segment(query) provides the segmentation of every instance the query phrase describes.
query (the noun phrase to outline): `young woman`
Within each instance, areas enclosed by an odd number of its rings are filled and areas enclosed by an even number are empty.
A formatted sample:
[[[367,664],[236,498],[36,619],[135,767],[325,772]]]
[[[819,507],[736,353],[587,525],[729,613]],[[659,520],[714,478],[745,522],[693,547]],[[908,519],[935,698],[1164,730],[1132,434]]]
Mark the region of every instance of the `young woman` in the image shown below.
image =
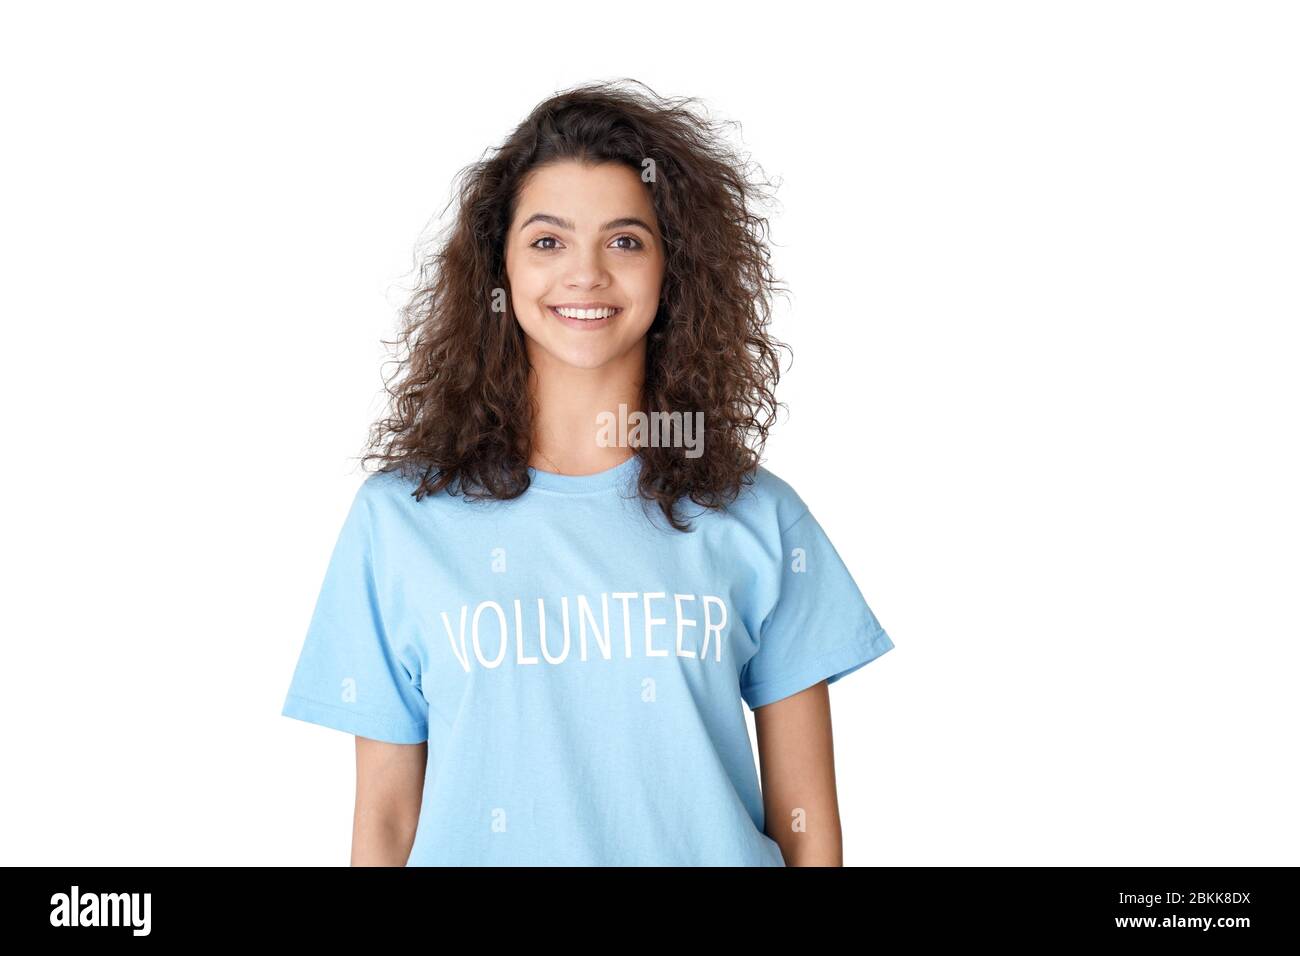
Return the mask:
[[[773,287],[753,181],[707,119],[630,83],[572,89],[541,103],[490,157],[465,171],[453,223],[424,267],[400,337],[405,347],[389,416],[375,426],[366,458],[382,462],[357,491],[327,570],[282,714],[356,734],[358,777],[352,860],[355,865],[841,865],[828,686],[894,647],[817,521],[791,487],[757,462],[775,411],[778,344],[767,333]],[[742,704],[754,711],[761,767],[761,788]]]

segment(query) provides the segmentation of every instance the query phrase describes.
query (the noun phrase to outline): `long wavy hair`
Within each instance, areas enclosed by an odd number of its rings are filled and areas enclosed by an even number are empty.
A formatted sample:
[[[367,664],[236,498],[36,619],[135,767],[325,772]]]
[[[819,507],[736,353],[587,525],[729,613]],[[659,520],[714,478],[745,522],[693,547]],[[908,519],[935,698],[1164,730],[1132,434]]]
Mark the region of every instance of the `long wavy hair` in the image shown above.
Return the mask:
[[[419,480],[415,498],[444,491],[474,498],[513,499],[528,489],[533,428],[526,340],[511,307],[505,264],[505,239],[525,175],[541,166],[568,160],[626,165],[646,180],[664,243],[665,267],[658,311],[648,331],[642,411],[703,413],[703,453],[694,459],[671,447],[633,446],[641,465],[637,491],[644,503],[657,503],[672,528],[689,531],[677,508],[684,497],[706,508],[724,508],[752,478],[779,405],[773,392],[780,376],[779,343],[769,333],[772,295],[786,291],[772,277],[767,241],[768,223],[754,208],[769,198],[761,181],[719,134],[722,125],[691,109],[692,98],[662,99],[637,81],[619,80],[571,88],[541,102],[499,147],[460,171],[449,205],[456,211],[422,264],[395,341],[397,371],[385,384],[390,406],[373,426],[361,462],[380,461],[379,471],[398,470]],[[652,159],[654,176],[641,175]]]

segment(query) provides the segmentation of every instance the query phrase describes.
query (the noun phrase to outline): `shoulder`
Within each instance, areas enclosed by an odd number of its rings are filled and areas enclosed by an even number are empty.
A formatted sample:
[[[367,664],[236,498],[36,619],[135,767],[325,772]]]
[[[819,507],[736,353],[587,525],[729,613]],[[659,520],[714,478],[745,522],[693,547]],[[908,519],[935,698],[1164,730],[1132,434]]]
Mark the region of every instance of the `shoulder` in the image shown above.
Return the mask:
[[[402,497],[414,491],[417,482],[404,476],[398,471],[369,472],[357,489],[355,495],[357,501],[372,507],[384,504],[400,501]]]
[[[726,507],[727,514],[748,524],[780,531],[786,529],[808,513],[808,506],[790,483],[766,467],[759,465],[750,475],[734,502]]]
[[[358,494],[372,500],[412,494],[419,483],[417,479],[402,471],[394,470],[372,472],[367,474],[359,489]]]
[[[421,491],[422,477],[419,473],[399,468],[369,473],[356,491],[357,504],[364,508],[373,522],[388,525],[395,524],[427,529],[429,522],[443,523],[464,520],[469,514],[489,511],[496,502],[488,501],[471,501],[446,489],[437,492]]]
[[[412,513],[419,504],[415,496],[416,491],[420,483],[419,478],[399,470],[369,472],[356,491],[355,499],[357,505],[365,509],[371,520],[379,522],[389,521]],[[441,496],[425,496],[425,501]]]

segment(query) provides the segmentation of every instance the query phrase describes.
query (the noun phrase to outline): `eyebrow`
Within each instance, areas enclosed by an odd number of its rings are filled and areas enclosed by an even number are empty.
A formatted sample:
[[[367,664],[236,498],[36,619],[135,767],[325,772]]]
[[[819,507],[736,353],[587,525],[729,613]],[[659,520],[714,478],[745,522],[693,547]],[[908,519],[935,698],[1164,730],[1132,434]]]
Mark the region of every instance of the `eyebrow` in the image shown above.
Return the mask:
[[[546,213],[534,213],[519,226],[521,231],[535,221],[547,222],[557,227],[571,231],[575,229],[574,222]],[[638,227],[653,235],[654,231],[647,223],[637,217],[622,217],[610,221],[601,226],[599,231],[606,231],[633,226]]]

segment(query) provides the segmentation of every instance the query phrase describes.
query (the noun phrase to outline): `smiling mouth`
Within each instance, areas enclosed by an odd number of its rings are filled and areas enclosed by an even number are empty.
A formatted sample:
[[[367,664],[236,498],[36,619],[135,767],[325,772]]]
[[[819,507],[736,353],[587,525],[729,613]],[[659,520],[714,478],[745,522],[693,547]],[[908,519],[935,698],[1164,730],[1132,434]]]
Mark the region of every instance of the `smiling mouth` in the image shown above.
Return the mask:
[[[588,309],[558,308],[548,305],[547,309],[554,316],[571,321],[590,322],[598,322],[616,317],[624,310],[620,307]]]

